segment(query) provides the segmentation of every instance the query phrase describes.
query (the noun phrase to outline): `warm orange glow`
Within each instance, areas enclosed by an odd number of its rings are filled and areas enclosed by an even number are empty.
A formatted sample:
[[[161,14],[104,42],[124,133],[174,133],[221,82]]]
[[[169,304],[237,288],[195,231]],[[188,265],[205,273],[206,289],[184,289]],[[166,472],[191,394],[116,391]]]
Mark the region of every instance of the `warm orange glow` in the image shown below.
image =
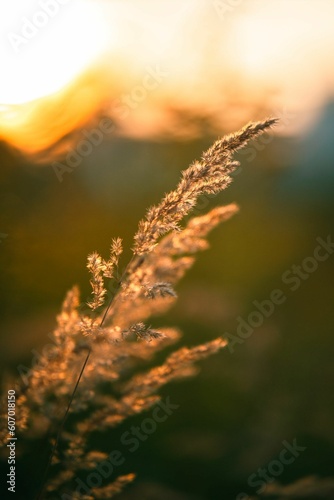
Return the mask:
[[[29,154],[35,155],[51,147],[61,139],[92,119],[103,103],[102,97],[106,95],[106,88],[98,72],[88,73],[77,79],[72,85],[68,85],[65,89],[51,96],[42,98],[25,104],[4,106],[0,106],[0,136],[17,148]],[[66,148],[66,142],[57,148],[59,153]]]
[[[103,103],[110,83],[106,70],[102,74],[99,61],[107,47],[112,46],[113,34],[110,24],[106,24],[101,11],[90,2],[73,0],[67,2],[63,0],[28,1],[22,0],[1,6],[1,10],[7,13],[0,12],[2,38],[7,40],[2,49],[2,64],[4,69],[0,83],[0,137],[28,153],[35,153],[48,148],[61,138],[92,118]]]

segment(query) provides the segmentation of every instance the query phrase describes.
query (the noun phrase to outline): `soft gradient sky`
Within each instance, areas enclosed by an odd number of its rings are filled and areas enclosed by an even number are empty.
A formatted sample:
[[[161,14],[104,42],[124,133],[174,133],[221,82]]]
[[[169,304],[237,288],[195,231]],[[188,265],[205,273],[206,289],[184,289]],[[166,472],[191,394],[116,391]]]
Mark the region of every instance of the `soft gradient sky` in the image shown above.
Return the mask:
[[[281,130],[284,134],[297,132],[312,122],[321,105],[333,95],[334,69],[331,59],[334,49],[334,2],[330,0],[149,0],[112,0],[106,1],[72,0],[67,1],[45,0],[48,10],[42,8],[43,1],[17,1],[0,7],[0,20],[2,75],[0,83],[0,137],[29,152],[38,152],[71,131],[83,125],[102,109],[119,121],[121,133],[140,136],[163,134],[175,124],[170,116],[180,111],[199,116],[208,116],[219,126],[232,128],[262,109],[283,117]],[[126,105],[132,113],[124,121],[114,111],[130,94],[136,98]],[[157,84],[146,89],[147,74],[158,70]]]

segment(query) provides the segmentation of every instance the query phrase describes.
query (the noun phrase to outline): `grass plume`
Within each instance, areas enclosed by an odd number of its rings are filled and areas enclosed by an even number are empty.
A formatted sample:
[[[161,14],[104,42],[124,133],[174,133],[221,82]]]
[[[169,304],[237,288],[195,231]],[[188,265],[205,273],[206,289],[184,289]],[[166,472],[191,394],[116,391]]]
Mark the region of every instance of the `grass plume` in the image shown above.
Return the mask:
[[[161,365],[140,373],[133,369],[134,360],[151,360],[155,353],[178,340],[181,332],[174,328],[153,328],[148,322],[152,316],[166,312],[177,299],[176,285],[194,262],[196,253],[208,248],[207,236],[217,225],[233,216],[239,210],[235,204],[215,208],[203,215],[190,218],[182,228],[181,223],[194,207],[200,195],[215,194],[227,188],[232,181],[231,175],[240,164],[232,159],[235,152],[277,122],[273,119],[251,123],[238,132],[218,140],[196,161],[183,172],[176,189],[166,194],[158,205],[151,207],[140,222],[134,238],[133,255],[121,276],[118,267],[122,252],[122,242],[120,238],[113,239],[109,257],[106,261],[97,251],[88,256],[87,267],[91,276],[92,297],[84,308],[79,308],[80,302],[79,290],[75,287],[67,293],[52,336],[53,348],[45,360],[35,364],[18,388],[17,411],[19,432],[23,435],[34,436],[34,420],[43,418],[46,431],[52,434],[51,442],[53,446],[47,471],[47,481],[38,498],[60,498],[61,494],[73,494],[74,479],[81,470],[94,471],[97,464],[107,456],[98,450],[90,450],[88,443],[89,437],[97,428],[101,433],[119,424],[127,418],[148,409],[159,401],[158,390],[168,382],[192,374],[194,363],[217,352],[226,346],[226,340],[219,338],[200,345],[176,350]],[[74,498],[85,500],[111,498],[135,478],[133,474],[128,474],[100,487],[94,488],[89,495],[75,494]],[[77,417],[66,426],[67,417],[71,414]]]

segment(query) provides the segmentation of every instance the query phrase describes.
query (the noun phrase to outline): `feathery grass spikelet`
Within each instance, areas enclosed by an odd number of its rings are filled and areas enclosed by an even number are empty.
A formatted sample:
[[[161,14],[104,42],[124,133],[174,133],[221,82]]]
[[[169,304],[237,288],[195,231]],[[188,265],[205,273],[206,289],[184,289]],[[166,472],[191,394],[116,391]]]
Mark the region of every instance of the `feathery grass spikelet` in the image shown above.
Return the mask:
[[[234,215],[239,210],[235,204],[214,208],[206,214],[191,218],[182,229],[179,224],[195,205],[199,195],[216,193],[226,188],[232,181],[231,174],[239,164],[232,160],[233,153],[277,122],[274,118],[248,125],[239,132],[220,139],[183,173],[176,189],[165,195],[160,204],[149,209],[146,216],[140,223],[134,238],[133,256],[122,276],[118,276],[119,259],[122,253],[122,241],[119,237],[112,240],[109,259],[105,261],[96,251],[89,255],[87,266],[91,276],[92,298],[88,303],[90,314],[79,311],[79,290],[75,287],[68,292],[57,320],[57,326],[51,337],[55,346],[24,377],[17,393],[18,432],[40,439],[35,423],[43,416],[46,432],[56,425],[61,426],[64,421],[64,407],[79,417],[60,437],[61,452],[56,449],[51,463],[57,463],[57,469],[48,481],[47,494],[51,498],[70,491],[73,498],[82,498],[74,492],[73,478],[82,470],[92,472],[105,454],[89,448],[89,438],[92,432],[108,430],[131,416],[146,410],[159,401],[158,390],[172,380],[194,374],[196,362],[219,351],[226,346],[226,341],[220,338],[195,347],[179,349],[168,357],[163,364],[138,374],[134,370],[137,361],[150,361],[155,353],[178,340],[180,333],[172,328],[152,328],[147,322],[151,316],[164,313],[176,300],[175,286],[194,262],[196,253],[208,247],[207,236],[218,224]],[[110,499],[135,478],[133,474],[118,477],[114,482],[93,489],[84,499]],[[116,291],[108,303],[105,279],[116,280]]]
[[[215,194],[225,189],[232,181],[231,175],[239,165],[239,162],[231,161],[232,154],[270,127],[276,123],[277,119],[269,119],[262,122],[251,123],[244,127],[241,131],[218,140],[202,156],[201,161],[196,161],[182,173],[181,180],[176,189],[165,195],[161,203],[149,209],[145,218],[139,224],[138,231],[135,236],[134,254],[139,255],[145,254],[153,249],[159,237],[172,230],[178,230],[178,224],[190,211],[195,205],[198,198],[201,194]]]

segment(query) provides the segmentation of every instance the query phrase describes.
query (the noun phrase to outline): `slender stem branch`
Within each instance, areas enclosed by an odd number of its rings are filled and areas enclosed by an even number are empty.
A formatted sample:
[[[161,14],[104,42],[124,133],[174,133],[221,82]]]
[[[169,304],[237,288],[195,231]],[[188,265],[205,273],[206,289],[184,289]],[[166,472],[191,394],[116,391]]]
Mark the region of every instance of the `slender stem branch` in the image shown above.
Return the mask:
[[[60,425],[57,434],[55,442],[51,452],[45,472],[43,478],[43,482],[41,490],[38,496],[37,495],[37,500],[41,500],[45,488],[47,476],[58,446],[58,443],[71,406],[84,371],[89,359],[92,350],[90,346],[89,349],[76,382],[73,392],[72,391],[71,397]]]
[[[80,373],[77,379],[68,404],[57,433],[54,445],[53,445],[44,475],[41,490],[35,500],[41,500],[45,489],[47,477],[50,468],[58,446],[64,426],[66,421],[73,401],[85,369],[90,357],[92,350],[91,346],[90,346],[80,371]],[[133,254],[121,276],[117,282],[116,290],[112,297],[111,297],[102,317],[100,324],[100,328],[102,327],[107,317],[109,311],[112,305],[116,299],[118,295],[121,285],[125,277],[129,273],[130,269],[132,272],[138,268],[143,263],[144,259],[142,256],[136,263],[131,270],[130,268],[134,261],[134,256]]]

